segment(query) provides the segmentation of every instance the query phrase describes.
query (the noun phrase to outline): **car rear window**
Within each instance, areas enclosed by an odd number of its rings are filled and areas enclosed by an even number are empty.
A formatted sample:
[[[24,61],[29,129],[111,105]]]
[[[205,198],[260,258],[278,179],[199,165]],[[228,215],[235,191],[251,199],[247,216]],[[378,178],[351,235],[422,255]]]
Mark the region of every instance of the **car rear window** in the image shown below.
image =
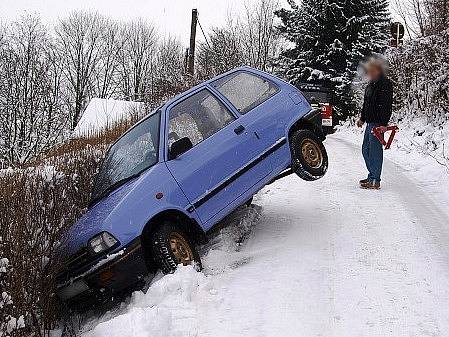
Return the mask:
[[[302,91],[303,94],[306,98],[310,104],[318,103],[322,104],[326,103],[330,103],[330,96],[327,92],[313,91]]]
[[[263,78],[244,71],[240,71],[221,78],[213,82],[212,85],[235,106],[240,113],[244,114],[261,104],[276,94],[279,90],[277,86],[271,82]]]

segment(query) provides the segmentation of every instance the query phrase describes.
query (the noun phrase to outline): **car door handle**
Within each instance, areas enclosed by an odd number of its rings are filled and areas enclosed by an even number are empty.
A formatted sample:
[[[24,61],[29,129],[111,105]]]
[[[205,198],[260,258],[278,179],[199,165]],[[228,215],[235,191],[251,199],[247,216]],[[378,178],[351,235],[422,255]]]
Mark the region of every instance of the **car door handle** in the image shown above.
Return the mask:
[[[245,130],[245,127],[242,125],[238,126],[238,127],[234,129],[234,132],[238,135],[242,134]]]

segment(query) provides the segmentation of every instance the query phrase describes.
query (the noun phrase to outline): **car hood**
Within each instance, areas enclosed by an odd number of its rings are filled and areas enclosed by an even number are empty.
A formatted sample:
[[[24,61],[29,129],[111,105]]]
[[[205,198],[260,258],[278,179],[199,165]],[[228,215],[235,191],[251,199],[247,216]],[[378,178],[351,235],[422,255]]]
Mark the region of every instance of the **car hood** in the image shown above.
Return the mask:
[[[86,243],[95,235],[103,231],[111,231],[111,225],[107,220],[110,215],[133,189],[139,178],[137,177],[121,186],[108,195],[91,206],[88,210],[69,230],[67,238],[68,238],[67,242],[64,246],[64,254],[72,254],[88,244]]]

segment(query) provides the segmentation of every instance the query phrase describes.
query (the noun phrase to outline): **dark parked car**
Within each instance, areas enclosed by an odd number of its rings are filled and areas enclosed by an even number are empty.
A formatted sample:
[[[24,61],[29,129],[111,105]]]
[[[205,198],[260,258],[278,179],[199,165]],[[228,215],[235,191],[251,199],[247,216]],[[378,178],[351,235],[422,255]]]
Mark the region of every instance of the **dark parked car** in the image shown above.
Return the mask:
[[[178,264],[195,264],[201,269],[201,261],[195,246],[205,242],[207,231],[238,207],[252,201],[252,196],[269,183],[294,172],[304,180],[312,181],[323,177],[327,170],[328,162],[321,125],[321,111],[313,109],[298,89],[273,76],[248,67],[241,67],[199,85],[173,99],[138,123],[112,145],[107,153],[95,183],[91,205],[87,212],[72,228],[64,252],[67,256],[66,263],[59,276],[59,295],[63,300],[71,302],[120,291],[136,283],[146,275],[159,269],[166,273],[173,272]]]
[[[322,113],[322,125],[325,136],[334,132],[334,128],[337,124],[336,118],[333,112],[334,112],[333,91],[329,88],[323,85],[302,83],[298,87],[301,91],[312,107],[316,109],[320,109]]]

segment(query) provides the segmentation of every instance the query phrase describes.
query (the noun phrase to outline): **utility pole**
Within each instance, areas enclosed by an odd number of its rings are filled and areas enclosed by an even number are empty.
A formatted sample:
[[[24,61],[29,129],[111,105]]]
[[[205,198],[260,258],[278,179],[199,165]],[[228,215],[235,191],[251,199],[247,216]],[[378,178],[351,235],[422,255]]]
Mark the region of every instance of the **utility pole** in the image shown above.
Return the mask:
[[[196,38],[196,32],[198,16],[198,12],[197,9],[193,9],[192,12],[191,30],[190,41],[189,57],[188,62],[188,71],[193,77],[194,73],[195,50]]]
[[[188,72],[189,60],[189,48],[187,48],[185,49],[184,60],[184,72],[186,73]]]

